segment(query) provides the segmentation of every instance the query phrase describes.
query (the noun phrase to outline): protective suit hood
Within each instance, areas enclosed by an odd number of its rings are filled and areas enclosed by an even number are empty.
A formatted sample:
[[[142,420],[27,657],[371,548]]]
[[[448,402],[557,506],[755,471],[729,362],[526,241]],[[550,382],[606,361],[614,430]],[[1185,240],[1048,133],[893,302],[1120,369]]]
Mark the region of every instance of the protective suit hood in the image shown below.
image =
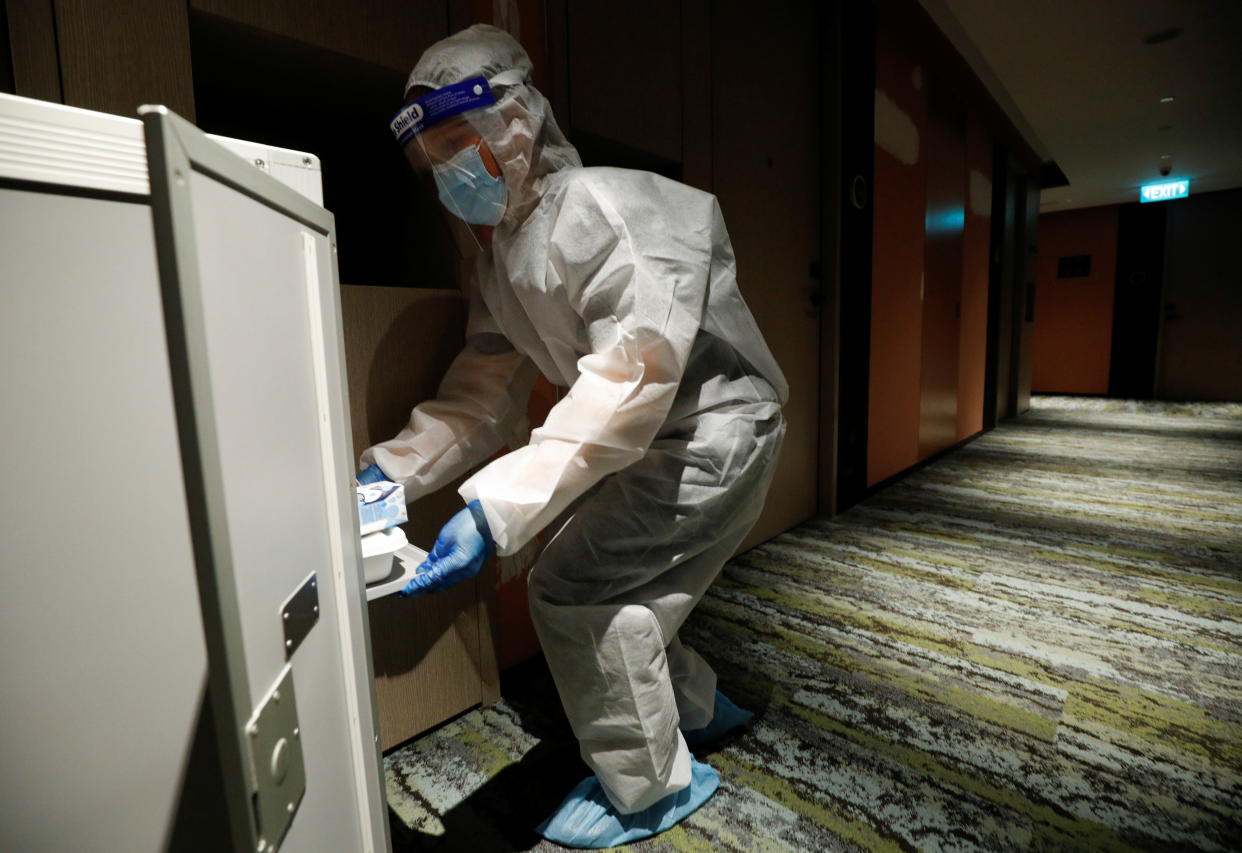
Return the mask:
[[[583,165],[577,152],[557,126],[546,98],[531,84],[532,62],[520,44],[508,33],[490,25],[477,24],[433,44],[423,54],[409,76],[405,91],[417,86],[439,89],[480,75],[489,82],[496,104],[473,111],[468,115],[499,164],[509,191],[509,206],[500,225],[514,227],[522,223],[539,202],[547,176],[564,169]]]

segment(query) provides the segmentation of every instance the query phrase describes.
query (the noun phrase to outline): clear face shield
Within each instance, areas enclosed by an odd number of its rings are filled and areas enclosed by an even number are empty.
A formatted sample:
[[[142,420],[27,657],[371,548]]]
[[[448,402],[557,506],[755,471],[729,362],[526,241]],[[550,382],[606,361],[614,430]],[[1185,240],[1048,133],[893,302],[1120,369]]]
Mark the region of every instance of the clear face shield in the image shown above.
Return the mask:
[[[464,256],[477,255],[490,241],[491,229],[501,221],[508,206],[508,193],[501,168],[483,138],[481,127],[490,120],[496,122],[488,111],[494,109],[495,100],[486,79],[476,77],[435,91],[406,105],[390,122],[390,127],[423,185],[434,186],[459,249]]]

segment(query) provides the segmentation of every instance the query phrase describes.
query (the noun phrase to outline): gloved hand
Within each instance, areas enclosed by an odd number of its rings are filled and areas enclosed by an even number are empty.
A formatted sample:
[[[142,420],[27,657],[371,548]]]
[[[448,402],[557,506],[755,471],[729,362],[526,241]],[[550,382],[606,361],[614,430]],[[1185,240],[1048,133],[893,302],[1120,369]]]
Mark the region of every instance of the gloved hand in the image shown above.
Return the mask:
[[[366,485],[381,481],[388,481],[389,479],[376,464],[372,464],[356,475],[355,480],[359,485]]]
[[[481,504],[476,500],[453,516],[440,532],[430,554],[400,594],[407,597],[440,591],[478,574],[487,558],[495,548]]]

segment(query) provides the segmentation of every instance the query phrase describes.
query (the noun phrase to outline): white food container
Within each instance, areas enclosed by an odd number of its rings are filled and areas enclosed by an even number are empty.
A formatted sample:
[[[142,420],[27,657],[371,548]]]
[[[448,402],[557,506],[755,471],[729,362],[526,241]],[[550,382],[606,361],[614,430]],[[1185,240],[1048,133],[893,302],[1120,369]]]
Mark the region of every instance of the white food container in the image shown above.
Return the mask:
[[[407,538],[401,527],[392,527],[385,530],[372,533],[361,537],[361,548],[363,559],[364,582],[368,584],[382,580],[391,574],[394,553],[407,544]]]

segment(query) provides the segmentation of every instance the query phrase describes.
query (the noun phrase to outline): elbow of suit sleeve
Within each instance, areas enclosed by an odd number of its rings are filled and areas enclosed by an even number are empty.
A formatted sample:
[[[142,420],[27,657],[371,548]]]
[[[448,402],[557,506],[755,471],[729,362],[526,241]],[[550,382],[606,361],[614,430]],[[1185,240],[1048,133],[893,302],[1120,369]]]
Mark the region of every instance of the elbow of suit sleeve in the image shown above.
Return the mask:
[[[408,424],[395,438],[378,444],[363,452],[361,460],[364,464],[376,464],[395,480],[404,484],[411,500],[434,491],[499,449],[515,429],[515,421],[522,417],[536,374],[535,366],[517,351],[487,353],[468,346],[453,363],[441,384],[436,398],[421,403],[412,410]]]
[[[552,409],[543,425],[532,433],[530,444],[492,462],[464,483],[459,492],[466,501],[478,500],[486,515],[500,554],[511,554],[522,547],[563,510],[603,478],[636,462],[646,453],[672,405],[684,365],[674,344],[657,336],[622,334],[614,347],[582,357],[579,362],[579,376],[565,398]]]

